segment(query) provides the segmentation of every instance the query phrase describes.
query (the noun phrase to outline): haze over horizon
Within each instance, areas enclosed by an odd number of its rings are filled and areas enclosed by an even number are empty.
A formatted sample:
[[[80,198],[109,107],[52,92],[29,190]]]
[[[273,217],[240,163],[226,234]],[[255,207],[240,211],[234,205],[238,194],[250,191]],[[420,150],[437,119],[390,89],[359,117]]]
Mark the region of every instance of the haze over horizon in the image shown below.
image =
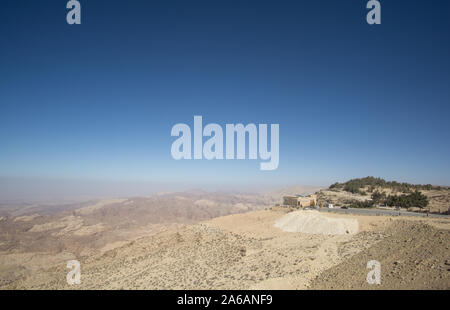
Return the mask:
[[[282,183],[275,184],[267,183],[248,184],[247,185],[226,183],[205,185],[196,183],[186,184],[172,182],[170,183],[162,183],[139,181],[134,182],[125,181],[86,180],[54,179],[44,179],[0,178],[0,203],[69,203],[80,202],[95,199],[109,198],[146,197],[161,193],[172,192],[180,192],[203,191],[210,193],[217,192],[244,193],[265,193],[285,189],[299,187],[307,189],[311,187],[310,194],[319,188],[328,188],[330,184]],[[449,186],[445,184],[431,184],[434,185]],[[344,182],[349,180],[337,180],[337,182]],[[401,180],[387,180],[402,182]]]
[[[438,0],[431,7],[423,1],[382,1],[382,25],[370,26],[365,22],[366,1],[284,1],[275,5],[270,1],[259,1],[257,6],[251,1],[136,1],[128,5],[121,1],[82,1],[82,25],[67,25],[65,3],[46,1],[3,1],[0,15],[0,76],[0,181],[3,185],[1,197],[110,195],[124,193],[143,195],[158,189],[221,188],[251,189],[260,187],[275,188],[298,184],[327,186],[333,183],[371,175],[389,180],[419,184],[450,185],[450,104],[450,38],[449,1]],[[175,137],[169,136],[172,126],[179,123],[193,124],[193,115],[202,115],[205,123],[280,124],[280,160],[278,170],[259,171],[259,160],[174,160],[169,152]]]

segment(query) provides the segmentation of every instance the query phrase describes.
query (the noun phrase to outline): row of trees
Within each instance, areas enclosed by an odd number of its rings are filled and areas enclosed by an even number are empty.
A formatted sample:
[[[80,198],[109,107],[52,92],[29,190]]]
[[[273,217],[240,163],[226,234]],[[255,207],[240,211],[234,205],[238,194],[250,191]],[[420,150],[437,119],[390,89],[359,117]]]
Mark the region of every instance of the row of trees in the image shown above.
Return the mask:
[[[428,198],[417,190],[414,192],[409,194],[397,195],[387,195],[383,192],[375,191],[371,196],[372,200],[360,201],[354,200],[349,203],[350,207],[355,208],[371,208],[377,205],[384,205],[392,207],[396,207],[409,208],[416,207],[422,209],[427,207],[429,203]]]
[[[413,207],[422,208],[420,209],[428,207],[429,202],[428,198],[423,194],[417,190],[409,194],[397,195],[387,195],[383,192],[375,191],[371,196],[373,204],[383,204],[389,206],[396,207],[409,208]]]
[[[350,180],[344,183],[334,183],[328,188],[333,189],[341,189],[348,192],[362,194],[366,193],[360,189],[367,187],[369,192],[373,192],[377,188],[389,188],[395,191],[405,193],[411,193],[418,190],[431,190],[433,189],[440,190],[443,188],[439,186],[434,186],[430,184],[423,185],[419,184],[417,185],[406,183],[405,182],[401,183],[394,181],[387,181],[381,178],[377,178],[370,176],[363,178],[359,178]]]
[[[351,202],[350,207],[353,208],[370,208],[374,207],[375,204],[373,200],[360,201],[355,200]]]

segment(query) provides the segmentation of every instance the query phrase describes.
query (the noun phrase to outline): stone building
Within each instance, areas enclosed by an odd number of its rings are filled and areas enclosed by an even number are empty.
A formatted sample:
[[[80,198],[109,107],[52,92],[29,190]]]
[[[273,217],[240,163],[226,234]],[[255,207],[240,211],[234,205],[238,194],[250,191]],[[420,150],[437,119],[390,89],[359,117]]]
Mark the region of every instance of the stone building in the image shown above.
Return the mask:
[[[303,195],[288,195],[283,197],[283,206],[296,207],[302,208],[316,206],[317,202],[317,196],[314,194],[313,194],[305,196]]]

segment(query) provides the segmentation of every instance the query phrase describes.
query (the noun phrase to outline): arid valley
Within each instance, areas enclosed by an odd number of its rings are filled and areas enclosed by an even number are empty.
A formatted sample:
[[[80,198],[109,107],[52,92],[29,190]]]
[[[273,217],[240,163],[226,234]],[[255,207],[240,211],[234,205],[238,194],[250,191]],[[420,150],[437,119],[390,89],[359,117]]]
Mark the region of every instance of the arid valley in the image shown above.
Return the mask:
[[[430,217],[367,215],[327,213],[316,210],[294,210],[276,205],[284,194],[316,192],[320,188],[298,187],[265,193],[242,194],[195,191],[159,194],[154,196],[117,199],[106,199],[63,205],[2,205],[0,213],[0,289],[443,289],[450,290],[450,219],[446,217]],[[81,284],[67,285],[67,261],[76,259],[81,263]],[[367,263],[370,259],[381,263],[381,285],[367,284]]]

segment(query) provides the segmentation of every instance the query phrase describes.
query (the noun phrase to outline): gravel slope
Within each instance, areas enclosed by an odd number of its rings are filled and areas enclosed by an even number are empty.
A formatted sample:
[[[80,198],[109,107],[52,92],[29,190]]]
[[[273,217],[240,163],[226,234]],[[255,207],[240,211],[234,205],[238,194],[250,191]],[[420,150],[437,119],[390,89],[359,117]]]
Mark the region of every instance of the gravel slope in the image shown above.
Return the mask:
[[[446,290],[450,289],[450,230],[438,229],[420,222],[398,221],[388,229],[388,236],[368,249],[361,252],[324,272],[313,281],[310,288],[315,289],[442,289]],[[381,265],[381,285],[369,285],[366,281],[367,274],[370,270],[366,268],[369,260],[378,260]]]

